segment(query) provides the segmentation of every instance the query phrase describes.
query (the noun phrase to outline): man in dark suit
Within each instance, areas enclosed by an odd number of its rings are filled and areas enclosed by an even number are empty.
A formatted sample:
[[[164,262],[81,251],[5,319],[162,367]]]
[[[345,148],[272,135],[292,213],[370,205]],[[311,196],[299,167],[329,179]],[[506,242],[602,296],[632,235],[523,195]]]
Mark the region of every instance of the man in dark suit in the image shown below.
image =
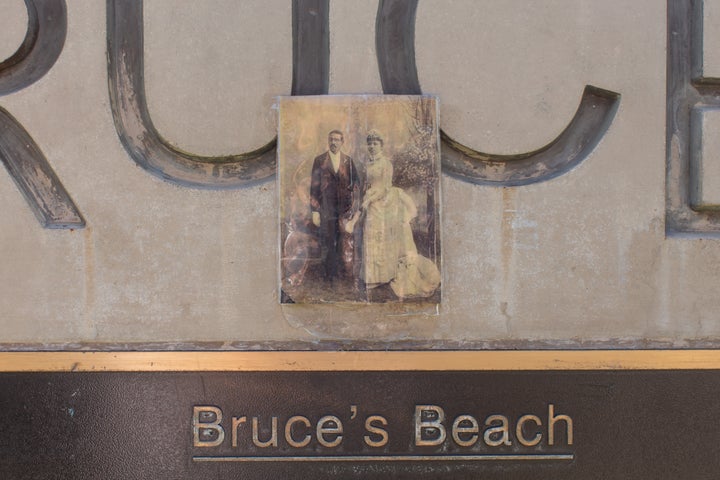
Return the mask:
[[[352,159],[340,151],[345,138],[340,130],[333,130],[328,135],[328,150],[314,159],[310,189],[312,220],[314,225],[318,227],[321,252],[321,258],[325,279],[349,278],[353,272],[353,247],[352,236],[345,231],[344,225],[359,207],[361,190],[361,182]]]

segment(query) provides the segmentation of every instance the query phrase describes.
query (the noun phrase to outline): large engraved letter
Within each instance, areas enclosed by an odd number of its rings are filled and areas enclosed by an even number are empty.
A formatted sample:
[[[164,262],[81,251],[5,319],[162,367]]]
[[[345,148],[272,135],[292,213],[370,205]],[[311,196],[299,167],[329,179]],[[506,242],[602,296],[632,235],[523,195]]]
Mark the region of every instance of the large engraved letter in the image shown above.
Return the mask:
[[[679,233],[702,233],[715,234],[720,232],[720,204],[703,191],[703,163],[708,162],[719,162],[720,158],[710,158],[708,144],[711,136],[704,134],[711,122],[720,112],[720,78],[705,77],[703,70],[703,0],[668,0],[667,73],[666,206],[666,230],[668,234]],[[712,136],[720,136],[720,131],[715,131]]]
[[[0,158],[40,222],[45,228],[81,228],[86,224],[77,208],[40,149],[30,135],[16,119],[5,110],[0,107]],[[23,43],[15,53],[0,64],[0,95],[5,95],[23,89],[40,79],[54,64],[63,48],[67,29],[66,5],[64,0],[25,0],[28,14],[28,29]]]
[[[266,178],[275,173],[275,138],[257,150],[230,156],[208,157],[195,155],[176,148],[164,139],[154,127],[147,105],[144,86],[143,47],[143,0],[107,0],[107,34],[109,90],[112,110],[117,132],[127,152],[138,165],[161,178],[189,186],[212,188],[233,188]],[[294,0],[293,5],[293,95],[327,94],[328,84],[329,48],[328,38],[329,0]]]
[[[442,160],[445,171],[474,183],[501,186],[518,186],[548,180],[566,172],[584,160],[594,148],[610,126],[619,105],[620,94],[591,86],[586,86],[578,110],[564,131],[550,143],[534,151],[513,155],[502,155],[483,153],[472,149],[454,140],[441,130],[441,137],[443,141]],[[417,0],[380,0],[376,24],[376,46],[383,91],[389,94],[421,94],[415,60],[414,35]]]

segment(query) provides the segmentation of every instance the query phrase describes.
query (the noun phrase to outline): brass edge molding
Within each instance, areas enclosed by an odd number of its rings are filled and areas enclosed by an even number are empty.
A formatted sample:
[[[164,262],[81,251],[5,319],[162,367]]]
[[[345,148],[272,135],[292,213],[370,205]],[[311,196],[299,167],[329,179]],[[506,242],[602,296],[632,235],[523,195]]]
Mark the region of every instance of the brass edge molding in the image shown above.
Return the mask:
[[[634,350],[526,351],[435,351],[297,352],[292,351],[272,352],[0,352],[0,372],[161,372],[166,371],[189,372],[220,371],[240,372],[303,371],[539,371],[588,370],[720,370],[720,350]]]

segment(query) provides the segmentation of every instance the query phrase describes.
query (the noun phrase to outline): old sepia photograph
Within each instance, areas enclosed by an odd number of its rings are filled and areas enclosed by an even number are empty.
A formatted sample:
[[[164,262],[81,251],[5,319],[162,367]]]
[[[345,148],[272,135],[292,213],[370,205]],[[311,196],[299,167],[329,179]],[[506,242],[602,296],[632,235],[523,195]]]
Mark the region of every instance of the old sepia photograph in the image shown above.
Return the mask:
[[[431,96],[362,96],[283,97],[279,100],[278,173],[280,203],[280,303],[388,303],[392,302],[439,303],[441,294],[440,221],[439,197],[440,157],[436,98]]]

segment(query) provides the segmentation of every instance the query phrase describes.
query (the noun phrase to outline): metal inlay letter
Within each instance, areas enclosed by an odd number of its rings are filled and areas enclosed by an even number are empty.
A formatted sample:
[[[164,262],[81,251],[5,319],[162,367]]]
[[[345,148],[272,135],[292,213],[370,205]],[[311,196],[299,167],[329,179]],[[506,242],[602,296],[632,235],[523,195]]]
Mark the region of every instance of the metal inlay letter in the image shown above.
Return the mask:
[[[115,126],[121,141],[131,158],[140,166],[158,177],[186,186],[210,188],[232,188],[248,184],[272,176],[276,168],[275,138],[257,150],[234,155],[210,157],[195,155],[176,148],[164,139],[154,127],[147,105],[144,83],[143,48],[143,0],[107,0],[107,37],[109,92]],[[293,83],[291,91],[293,95],[324,94],[328,89],[329,48],[328,44],[329,0],[294,0],[293,6]]]
[[[716,196],[704,189],[704,184],[711,172],[711,167],[720,160],[712,155],[718,151],[708,133],[717,124],[715,118],[720,112],[720,78],[706,77],[703,71],[703,0],[668,0],[667,69],[666,208],[666,234],[683,233],[717,235],[720,231],[720,205],[716,200]],[[714,136],[720,135],[720,131],[714,131]]]
[[[548,144],[534,151],[513,155],[502,155],[479,152],[456,141],[441,130],[443,167],[445,171],[473,183],[500,186],[514,186],[540,182],[556,177],[568,171],[584,160],[595,147],[612,123],[620,101],[621,94],[587,85],[575,115],[563,132]],[[422,94],[416,67],[414,43],[415,19],[418,0],[380,0],[376,23],[376,48],[383,91],[388,94]]]
[[[0,108],[0,158],[42,225],[47,228],[82,228],[86,223],[77,208],[40,149],[22,125],[4,109]],[[25,0],[28,16],[28,27],[24,41],[16,52],[0,64],[0,95],[6,95],[22,89],[37,81],[47,73],[57,60],[63,48],[67,30],[66,4],[64,0]]]

